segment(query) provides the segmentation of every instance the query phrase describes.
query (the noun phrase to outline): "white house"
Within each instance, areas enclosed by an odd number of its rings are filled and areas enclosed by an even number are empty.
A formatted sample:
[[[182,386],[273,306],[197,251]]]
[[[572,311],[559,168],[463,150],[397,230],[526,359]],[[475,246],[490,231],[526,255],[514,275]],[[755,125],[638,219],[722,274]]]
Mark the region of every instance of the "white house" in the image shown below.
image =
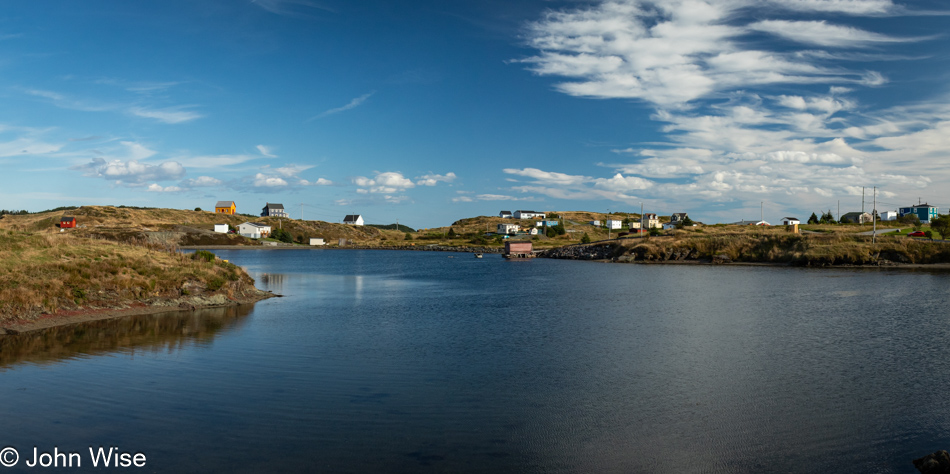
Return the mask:
[[[631,230],[639,230],[641,227],[641,223],[638,221],[632,221],[628,223],[628,228]]]
[[[346,215],[343,222],[345,224],[353,225],[358,226],[364,226],[364,221],[361,215]]]
[[[533,227],[535,228],[532,228],[527,232],[531,235],[538,235],[539,233],[539,231],[537,227]]]
[[[800,225],[801,223],[799,219],[794,217],[784,217],[782,220],[783,225]]]
[[[599,220],[593,220],[588,223],[591,225],[597,227],[601,226],[601,221]]]
[[[607,228],[612,230],[621,229],[622,225],[622,221],[620,220],[606,220],[606,226]]]
[[[546,214],[533,211],[525,210],[516,210],[514,214],[514,219],[524,219],[539,218],[544,219]]]
[[[512,218],[512,213],[509,211],[508,211],[502,210],[504,211],[500,211],[499,216],[501,218]]]
[[[238,233],[243,236],[256,239],[268,237],[271,233],[271,227],[267,225],[256,223],[246,222],[239,225],[238,229]]]
[[[282,204],[276,203],[267,203],[262,210],[261,217],[289,217]]]
[[[322,246],[326,245],[326,244],[323,238],[310,238],[309,241],[309,245],[312,246]]]
[[[214,232],[219,233],[228,233],[229,229],[229,228],[228,224],[214,224]]]
[[[501,223],[497,225],[497,233],[505,235],[510,234],[515,234],[520,230],[520,226],[516,224]]]
[[[882,221],[893,221],[897,219],[898,217],[898,212],[896,211],[882,211],[884,212],[879,212],[879,219]]]
[[[645,213],[642,217],[643,224],[647,229],[656,228],[662,228],[659,222],[658,216],[654,213]]]

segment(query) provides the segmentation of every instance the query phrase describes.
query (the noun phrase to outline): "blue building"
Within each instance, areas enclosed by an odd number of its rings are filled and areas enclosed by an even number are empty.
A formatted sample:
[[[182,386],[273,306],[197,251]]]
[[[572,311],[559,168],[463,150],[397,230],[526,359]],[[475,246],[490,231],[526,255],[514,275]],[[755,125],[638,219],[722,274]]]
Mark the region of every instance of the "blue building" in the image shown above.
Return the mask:
[[[907,207],[902,207],[898,209],[899,218],[909,214],[916,214],[921,223],[928,223],[933,219],[938,218],[938,210],[937,208],[926,203]]]

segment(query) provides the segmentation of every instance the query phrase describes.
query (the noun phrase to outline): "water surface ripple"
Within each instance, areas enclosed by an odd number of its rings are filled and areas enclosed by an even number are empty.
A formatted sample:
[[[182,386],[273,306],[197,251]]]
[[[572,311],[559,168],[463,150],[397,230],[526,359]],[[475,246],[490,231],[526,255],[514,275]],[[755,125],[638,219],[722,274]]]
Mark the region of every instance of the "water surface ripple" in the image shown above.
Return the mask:
[[[508,262],[495,255],[383,251],[234,251],[217,251],[221,257],[246,267],[261,287],[286,295],[247,308],[173,314],[60,329],[28,337],[0,339],[0,441],[25,453],[33,449],[85,450],[89,445],[111,444],[146,453],[154,472],[712,472],[915,472],[909,460],[950,445],[950,317],[944,308],[950,294],[950,274],[932,271],[816,270],[790,268],[632,265],[545,260]]]

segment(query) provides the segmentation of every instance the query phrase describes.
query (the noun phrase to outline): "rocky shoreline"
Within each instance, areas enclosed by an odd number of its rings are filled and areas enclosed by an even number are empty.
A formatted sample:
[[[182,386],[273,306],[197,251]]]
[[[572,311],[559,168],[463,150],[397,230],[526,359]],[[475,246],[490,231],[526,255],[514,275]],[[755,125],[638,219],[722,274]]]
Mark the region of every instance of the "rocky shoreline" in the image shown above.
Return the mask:
[[[950,268],[949,263],[912,263],[902,260],[899,255],[879,254],[872,260],[866,263],[858,263],[832,257],[812,260],[803,258],[796,261],[761,261],[734,259],[725,254],[701,255],[697,250],[686,247],[666,249],[660,252],[640,252],[638,248],[611,242],[574,245],[538,251],[537,257],[544,258],[595,261],[621,263],[656,264],[737,265],[751,265],[856,268],[922,268],[943,269]]]
[[[282,245],[257,245],[253,246],[245,245],[223,246],[187,246],[178,248],[185,250],[243,250],[247,249],[258,250],[394,250],[417,251],[428,251],[474,253],[497,254],[503,253],[503,248],[459,246],[427,245],[412,246],[408,245],[392,245],[388,246],[349,244],[345,246],[311,246],[284,244]]]
[[[52,314],[43,314],[33,319],[0,320],[0,337],[7,335],[14,335],[56,327],[91,321],[119,318],[128,316],[150,314],[175,311],[193,311],[199,309],[253,304],[279,295],[250,286],[238,289],[229,296],[221,293],[170,298],[157,297],[142,301],[115,302],[103,307],[89,306],[69,311],[58,311]]]

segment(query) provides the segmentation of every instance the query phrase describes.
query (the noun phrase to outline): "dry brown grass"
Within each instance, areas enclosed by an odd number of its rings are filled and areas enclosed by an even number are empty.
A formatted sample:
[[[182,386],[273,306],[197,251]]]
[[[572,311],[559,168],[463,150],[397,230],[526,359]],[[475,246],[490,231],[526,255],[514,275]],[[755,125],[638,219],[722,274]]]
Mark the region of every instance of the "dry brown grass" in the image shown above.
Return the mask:
[[[181,245],[228,245],[236,242],[203,242],[200,235],[226,237],[221,234],[212,234],[214,224],[228,224],[235,227],[244,222],[259,222],[289,231],[294,237],[305,243],[312,237],[322,237],[329,243],[335,243],[340,237],[355,242],[366,242],[378,240],[385,235],[391,240],[404,234],[393,231],[384,231],[366,226],[359,227],[327,222],[269,217],[265,218],[245,215],[227,215],[206,211],[167,209],[147,209],[106,206],[83,206],[74,210],[22,215],[7,215],[0,219],[0,229],[32,232],[49,231],[59,231],[57,226],[61,217],[65,215],[76,217],[79,228],[67,229],[67,233],[82,235],[97,235],[119,241],[146,238],[153,239],[156,234],[172,233],[180,240],[187,234],[191,240],[182,240]],[[390,236],[383,232],[393,232]]]
[[[950,263],[950,244],[936,243],[894,236],[878,236],[876,243],[872,244],[870,236],[857,235],[853,232],[834,232],[814,234],[794,234],[786,231],[784,227],[727,226],[717,227],[709,226],[676,231],[669,235],[644,239],[632,239],[617,242],[625,248],[624,253],[631,254],[642,260],[666,260],[678,255],[688,254],[690,259],[711,259],[724,257],[739,262],[783,263],[816,266],[849,264],[858,265],[876,264],[883,260],[894,262],[915,264]]]
[[[118,303],[144,300],[154,297],[171,297],[216,290],[229,291],[232,282],[251,284],[250,278],[239,268],[232,264],[218,260],[209,262],[171,251],[159,246],[144,243],[133,245],[77,237],[73,235],[54,233],[26,233],[6,230],[0,239],[0,319],[30,318],[38,314],[94,306],[113,306]]]

